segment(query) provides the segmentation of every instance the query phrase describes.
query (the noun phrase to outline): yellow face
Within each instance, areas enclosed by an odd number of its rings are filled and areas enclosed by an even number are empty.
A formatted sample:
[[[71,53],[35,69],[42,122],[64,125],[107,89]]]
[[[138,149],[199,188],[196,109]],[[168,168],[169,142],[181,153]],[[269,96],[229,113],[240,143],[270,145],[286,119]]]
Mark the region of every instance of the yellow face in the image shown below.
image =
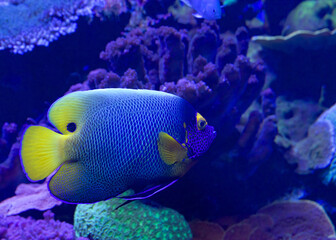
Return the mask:
[[[200,131],[204,129],[205,129],[206,125],[207,127],[207,122],[203,116],[200,114],[198,112],[196,117],[197,119],[197,127],[199,131],[200,129]]]

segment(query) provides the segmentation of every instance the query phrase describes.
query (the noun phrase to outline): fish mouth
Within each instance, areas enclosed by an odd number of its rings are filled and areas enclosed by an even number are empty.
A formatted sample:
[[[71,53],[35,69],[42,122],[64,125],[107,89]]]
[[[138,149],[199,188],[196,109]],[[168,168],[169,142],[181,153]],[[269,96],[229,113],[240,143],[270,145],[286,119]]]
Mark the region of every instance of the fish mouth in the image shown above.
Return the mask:
[[[214,129],[212,135],[213,133],[213,139],[216,138],[217,134],[217,133]]]

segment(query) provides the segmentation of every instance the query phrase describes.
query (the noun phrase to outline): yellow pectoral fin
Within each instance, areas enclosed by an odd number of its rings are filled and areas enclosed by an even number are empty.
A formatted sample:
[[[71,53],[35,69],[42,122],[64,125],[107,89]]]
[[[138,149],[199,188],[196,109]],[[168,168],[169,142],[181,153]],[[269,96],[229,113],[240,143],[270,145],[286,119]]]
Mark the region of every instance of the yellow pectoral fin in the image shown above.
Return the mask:
[[[30,126],[26,131],[23,136],[21,148],[21,154],[22,162],[23,166],[28,178],[34,181],[41,180],[45,178],[49,175],[56,169],[65,161],[63,147],[64,149],[64,141],[66,136],[57,133],[47,128],[40,126]]]
[[[168,134],[164,132],[160,132],[159,135],[158,144],[158,148],[161,159],[168,165],[171,165],[175,163],[180,162],[187,157],[187,149],[184,147],[172,137]]]

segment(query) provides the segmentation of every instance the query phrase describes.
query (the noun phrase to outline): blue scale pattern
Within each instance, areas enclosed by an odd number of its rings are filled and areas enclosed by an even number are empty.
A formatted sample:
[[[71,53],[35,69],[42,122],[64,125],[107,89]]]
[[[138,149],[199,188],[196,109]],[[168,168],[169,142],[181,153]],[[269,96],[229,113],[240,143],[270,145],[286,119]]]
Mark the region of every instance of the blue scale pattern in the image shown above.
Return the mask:
[[[115,196],[137,184],[146,184],[159,180],[175,178],[184,174],[189,168],[187,163],[168,165],[160,158],[157,145],[159,132],[163,131],[175,138],[180,143],[185,142],[186,133],[182,123],[186,122],[189,129],[196,128],[196,112],[191,105],[180,97],[160,92],[140,90],[124,90],[119,90],[91,93],[95,91],[84,93],[83,100],[88,106],[82,118],[83,125],[67,143],[66,153],[69,157],[69,162],[63,165],[51,180],[49,186],[52,193],[59,198],[67,202],[76,202],[76,203],[101,201]]]

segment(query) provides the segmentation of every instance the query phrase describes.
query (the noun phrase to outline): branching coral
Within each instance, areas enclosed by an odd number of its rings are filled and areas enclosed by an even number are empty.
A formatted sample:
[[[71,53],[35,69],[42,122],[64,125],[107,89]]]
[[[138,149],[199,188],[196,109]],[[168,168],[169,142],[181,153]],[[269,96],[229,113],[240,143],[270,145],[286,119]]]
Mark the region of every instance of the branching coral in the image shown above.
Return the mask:
[[[244,178],[250,175],[263,163],[269,159],[273,151],[274,140],[278,132],[277,129],[277,119],[275,115],[275,94],[271,89],[267,89],[262,92],[262,113],[257,110],[250,112],[244,127],[237,141],[237,143],[234,149],[231,153],[233,160],[239,162],[240,166],[243,170],[242,174]]]
[[[100,55],[101,58],[109,62],[109,68],[111,72],[104,70],[96,70],[90,73],[88,80],[99,84],[89,85],[90,89],[107,86],[116,87],[125,87],[124,80],[129,79],[121,76],[130,74],[128,68],[132,69],[137,73],[132,75],[131,79],[137,79],[137,84],[125,84],[133,88],[144,88],[164,91],[179,95],[189,101],[200,111],[210,117],[211,121],[217,123],[217,129],[221,129],[223,118],[227,117],[230,124],[235,124],[241,115],[258,95],[264,81],[264,69],[261,62],[251,63],[245,55],[249,38],[247,30],[243,27],[237,30],[236,35],[220,35],[216,23],[204,22],[200,28],[189,32],[164,26],[157,28],[137,28],[128,33],[123,37],[109,43]],[[109,84],[100,84],[108,80]],[[83,86],[78,89],[87,89]],[[232,129],[228,124],[227,129]]]

